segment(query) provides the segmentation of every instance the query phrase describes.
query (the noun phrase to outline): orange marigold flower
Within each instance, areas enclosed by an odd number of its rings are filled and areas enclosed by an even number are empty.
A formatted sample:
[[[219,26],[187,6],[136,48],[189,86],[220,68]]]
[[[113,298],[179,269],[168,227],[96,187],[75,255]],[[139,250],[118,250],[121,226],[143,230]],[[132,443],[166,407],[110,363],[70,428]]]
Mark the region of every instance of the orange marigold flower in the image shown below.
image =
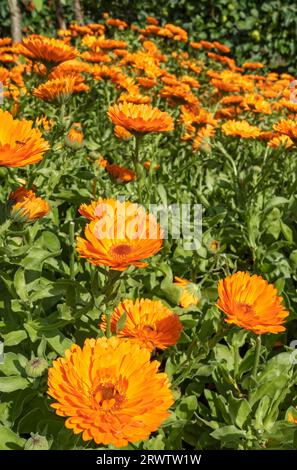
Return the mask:
[[[179,300],[179,303],[182,308],[186,308],[191,306],[194,305],[194,306],[198,304],[200,299],[200,293],[197,285],[189,281],[179,277],[175,276],[175,280],[174,284],[179,287],[181,288],[181,296]]]
[[[147,170],[149,170],[151,166],[151,161],[145,161],[143,165]],[[156,164],[154,168],[154,170],[158,170],[160,168],[160,164]]]
[[[116,307],[111,316],[111,331],[116,332],[118,337],[126,337],[144,347],[152,352],[155,348],[164,350],[168,347],[176,344],[183,328],[178,316],[165,306],[159,300],[141,299],[132,300],[126,299]],[[117,331],[118,323],[124,314],[126,315],[125,324],[121,330]],[[105,315],[102,318],[101,329],[106,330],[106,320]]]
[[[221,52],[225,53],[229,53],[230,52],[230,48],[227,46],[217,41],[214,41],[213,44],[214,47]]]
[[[245,110],[247,110],[252,111],[256,113],[271,114],[271,107],[269,103],[260,95],[258,94],[248,94],[243,97],[242,103],[241,103]]]
[[[130,442],[135,442],[148,439],[151,432],[156,431],[160,425],[169,415],[168,410],[173,403],[173,398],[169,385],[167,374],[158,372],[159,361],[150,361],[150,352],[128,340],[113,337],[111,338],[87,339],[82,349],[74,343],[70,349],[65,351],[65,356],[54,361],[48,375],[48,394],[57,401],[51,405],[59,416],[67,417],[65,425],[76,434],[82,433],[82,440],[87,441],[93,439],[97,444],[112,445],[119,447],[125,446]]]
[[[282,298],[278,296],[276,288],[261,277],[257,275],[251,275],[245,272],[238,272],[219,281],[218,289],[219,299],[217,305],[227,316],[224,320],[228,323],[236,324],[238,326],[252,331],[257,334],[272,333],[278,333],[286,330],[283,325],[285,318],[289,315],[282,305]]]
[[[286,148],[287,149],[293,146],[294,144],[294,143],[290,138],[289,136],[285,135],[278,135],[269,140],[268,145],[270,147],[277,148],[282,146]]]
[[[110,164],[112,165],[107,165],[106,168],[107,172],[119,182],[127,183],[136,179],[136,175],[135,172],[127,168],[120,166],[116,164]]]
[[[171,131],[174,127],[173,119],[167,112],[163,112],[147,104],[136,104],[124,102],[110,107],[108,113],[110,120],[116,125],[123,127],[130,132],[134,134],[143,134],[157,132]]]
[[[39,35],[32,35],[27,37],[26,37],[18,47],[18,52],[23,55],[31,59],[36,59],[48,63],[58,63],[69,60],[74,59],[78,55],[78,51],[71,46],[65,43],[61,40],[55,39],[50,38]]]
[[[85,60],[89,62],[102,63],[106,63],[111,62],[112,59],[110,58],[108,54],[100,52],[93,52],[87,51],[82,53],[81,53],[80,57]]]
[[[296,141],[297,139],[297,121],[288,119],[282,119],[282,120],[278,122],[273,125],[273,129],[281,134],[287,135],[291,140]]]
[[[101,168],[106,168],[108,164],[108,162],[101,154],[99,158],[96,162]]]
[[[213,125],[211,125],[207,124],[207,125],[203,127],[198,131],[196,136],[195,137],[193,142],[193,146],[192,146],[194,151],[199,149],[203,149],[207,151],[210,149],[210,137],[213,137],[215,134],[215,129]]]
[[[114,27],[119,28],[121,30],[126,29],[128,26],[128,24],[124,21],[123,20],[110,18],[111,19],[107,19],[106,24],[107,24]]]
[[[265,66],[261,63],[257,62],[245,62],[242,66],[243,68],[247,68],[252,69],[254,70],[263,68]]]
[[[152,88],[157,84],[155,80],[150,78],[142,77],[137,77],[137,81],[141,87],[150,89],[151,88]]]
[[[241,121],[229,120],[222,125],[222,130],[225,135],[230,136],[235,136],[243,138],[254,138],[259,136],[260,134],[260,129],[255,126],[250,125],[247,121]]]
[[[156,25],[156,27],[159,23],[159,21],[155,18],[151,16],[147,16],[146,18],[146,22],[151,25]]]
[[[289,412],[287,417],[288,421],[292,423],[296,423],[297,425],[297,416],[293,416],[293,414]]]
[[[0,109],[0,166],[13,167],[22,167],[31,164],[36,163],[42,159],[43,155],[49,148],[48,142],[43,139],[40,130],[32,128],[32,121],[21,120],[13,119],[12,115],[8,112]]]
[[[160,251],[162,244],[163,233],[154,216],[146,212],[142,206],[128,202],[122,202],[118,200],[108,200],[100,199],[96,202],[92,202],[89,206],[84,204],[80,208],[79,212],[92,220],[85,228],[85,233],[86,239],[79,237],[77,239],[77,250],[82,257],[87,259],[91,264],[110,266],[111,269],[122,271],[126,269],[131,265],[139,267],[146,267],[149,263],[139,261],[152,256]]]
[[[73,94],[88,91],[89,87],[85,84],[82,76],[78,74],[70,74],[72,75],[63,76],[63,75],[58,78],[51,79],[35,88],[32,93],[36,97],[44,101],[49,101],[47,102],[55,101],[62,102],[66,100]]]
[[[137,104],[146,104],[150,102],[150,97],[148,96],[143,95],[139,93],[135,94],[131,93],[122,93],[118,99],[119,102],[125,102]]]
[[[84,135],[81,128],[81,124],[79,123],[74,123],[70,130],[69,131],[66,138],[66,142],[71,146],[75,148],[81,147],[83,142],[84,136]]]
[[[45,200],[37,196],[33,190],[27,190],[25,187],[21,186],[11,193],[9,197],[9,200],[11,204],[11,215],[14,220],[21,222],[25,222],[34,221],[43,217],[49,212],[50,208],[49,204]]]
[[[114,128],[114,133],[116,137],[122,140],[128,140],[132,138],[134,136],[130,132],[123,127],[121,126],[116,125]]]

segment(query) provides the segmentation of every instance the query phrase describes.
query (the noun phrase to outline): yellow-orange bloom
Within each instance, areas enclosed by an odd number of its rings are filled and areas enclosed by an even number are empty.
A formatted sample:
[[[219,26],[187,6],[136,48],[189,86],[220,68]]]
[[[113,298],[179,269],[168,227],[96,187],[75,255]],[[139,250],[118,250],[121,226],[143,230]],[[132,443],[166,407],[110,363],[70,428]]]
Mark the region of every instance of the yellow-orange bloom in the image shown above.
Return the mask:
[[[250,125],[247,121],[241,121],[229,120],[224,123],[221,128],[224,134],[228,136],[235,136],[243,138],[255,138],[259,136],[260,134],[260,130],[258,127]]]
[[[292,141],[296,141],[297,139],[297,121],[288,119],[282,119],[282,120],[278,122],[273,125],[273,129],[280,133],[281,134],[287,135]]]
[[[6,111],[0,110],[0,166],[13,167],[20,167],[35,163],[41,160],[45,151],[49,149],[49,143],[43,139],[40,130],[32,128],[32,121],[20,120],[14,119],[10,113]]]
[[[88,206],[84,204],[81,206],[79,212],[83,215],[92,220],[85,228],[85,233],[86,239],[79,237],[77,239],[77,250],[82,258],[87,258],[90,263],[97,265],[103,265],[108,266],[112,269],[122,271],[126,269],[131,265],[139,267],[146,267],[149,263],[139,261],[150,257],[159,252],[162,246],[162,231],[154,216],[146,212],[142,206],[128,202],[123,202],[119,200],[108,200],[100,199]]]
[[[136,104],[124,102],[110,107],[108,113],[110,120],[116,125],[123,127],[130,132],[134,134],[143,134],[148,133],[169,131],[173,130],[174,126],[172,117],[167,112],[163,112],[147,104]]]
[[[67,428],[72,429],[75,434],[81,433],[84,441],[93,440],[98,444],[111,444],[117,447],[123,447],[129,443],[147,439],[151,433],[157,430],[160,425],[169,415],[168,409],[173,403],[173,397],[169,387],[168,376],[164,373],[158,373],[159,361],[150,361],[150,355],[149,351],[128,340],[113,337],[111,338],[87,339],[82,349],[74,343],[70,349],[65,351],[65,357],[53,361],[53,367],[49,369],[48,394],[57,401],[51,405],[59,416],[67,417],[65,424]]]
[[[179,300],[179,303],[181,307],[186,308],[192,305],[196,305],[198,304],[200,299],[199,297],[199,293],[197,285],[189,281],[179,277],[175,276],[175,280],[174,284],[179,287],[181,288],[181,296]]]
[[[9,200],[11,204],[11,216],[17,221],[25,222],[34,221],[43,217],[49,212],[50,208],[49,204],[45,200],[37,196],[33,190],[28,190],[24,187],[19,187],[9,195]]]
[[[82,146],[84,137],[84,135],[81,128],[81,124],[79,123],[74,123],[70,130],[68,132],[66,137],[66,141],[70,146],[74,148],[78,148]]]
[[[257,275],[251,275],[245,272],[238,272],[219,281],[218,289],[219,299],[217,305],[226,315],[225,321],[246,329],[252,331],[257,334],[272,333],[278,333],[286,330],[283,325],[285,318],[289,315],[282,305],[282,298],[278,296],[276,288],[261,277]]]
[[[178,316],[165,306],[159,300],[141,299],[137,299],[134,301],[130,299],[126,299],[117,306],[111,316],[111,332],[117,332],[118,337],[126,337],[153,352],[155,348],[164,350],[168,347],[176,344],[183,328]],[[119,331],[117,331],[119,321],[125,313],[126,317],[124,327]],[[106,330],[106,319],[104,314],[100,328]]]
[[[32,35],[27,37],[26,37],[18,47],[18,52],[23,55],[31,59],[37,59],[43,61],[47,63],[58,63],[73,59],[79,54],[73,47],[58,39],[54,39],[39,35]]]
[[[127,183],[136,179],[136,175],[134,171],[116,164],[110,164],[112,165],[107,165],[106,168],[107,172],[119,182],[122,182]]]
[[[62,101],[69,98],[72,94],[90,90],[89,87],[83,82],[83,78],[78,74],[72,74],[74,75],[63,76],[53,79],[47,81],[39,86],[33,90],[32,94],[38,98],[49,102],[57,100],[58,101]]]
[[[134,136],[130,132],[123,127],[121,126],[116,125],[114,128],[114,133],[116,137],[122,140],[128,140],[132,138]]]
[[[293,414],[292,413],[288,413],[288,414],[287,418],[289,422],[294,423],[296,423],[297,425],[297,416],[293,416]]]
[[[277,148],[282,146],[288,149],[294,145],[294,143],[287,135],[281,134],[282,135],[274,136],[270,141],[269,139],[268,146],[270,147]]]

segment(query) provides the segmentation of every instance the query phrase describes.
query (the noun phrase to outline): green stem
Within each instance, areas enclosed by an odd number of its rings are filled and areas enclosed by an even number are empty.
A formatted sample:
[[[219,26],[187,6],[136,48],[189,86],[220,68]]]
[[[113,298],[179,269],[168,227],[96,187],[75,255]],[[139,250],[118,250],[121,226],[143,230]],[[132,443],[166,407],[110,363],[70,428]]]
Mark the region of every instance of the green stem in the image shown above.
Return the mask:
[[[105,302],[107,308],[107,305],[114,295],[114,290],[116,286],[117,288],[117,281],[123,273],[121,271],[117,271],[111,270],[109,271],[108,272],[108,279],[106,284],[104,288],[104,293],[106,297]],[[106,337],[109,338],[112,336],[111,327],[111,313],[109,312],[110,313],[105,313],[106,323]]]
[[[256,346],[254,359],[254,363],[252,372],[251,377],[255,382],[259,363],[261,347],[261,335],[258,335],[256,339]]]
[[[70,272],[70,279],[73,280],[75,279],[75,256],[74,237],[74,229],[75,225],[73,221],[72,220],[69,224],[69,232],[70,250],[70,266],[69,264]]]

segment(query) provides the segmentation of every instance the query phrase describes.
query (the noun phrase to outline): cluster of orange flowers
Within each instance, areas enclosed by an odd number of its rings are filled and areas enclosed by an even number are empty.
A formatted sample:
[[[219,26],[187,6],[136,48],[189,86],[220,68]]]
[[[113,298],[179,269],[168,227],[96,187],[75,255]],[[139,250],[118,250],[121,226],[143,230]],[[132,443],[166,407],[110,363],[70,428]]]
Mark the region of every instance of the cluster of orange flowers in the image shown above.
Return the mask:
[[[286,74],[257,75],[253,72],[262,69],[262,64],[247,61],[240,68],[229,55],[230,48],[218,42],[190,41],[186,30],[171,24],[160,26],[156,18],[148,17],[146,28],[131,27],[142,43],[140,50],[132,52],[125,41],[110,39],[111,29],[125,30],[130,26],[125,22],[105,15],[105,24],[73,25],[67,30],[59,30],[59,39],[52,39],[39,35],[30,35],[14,47],[9,39],[0,39],[0,62],[6,65],[0,68],[0,79],[8,96],[14,100],[11,112],[0,110],[0,166],[21,167],[39,162],[49,147],[40,130],[32,127],[33,122],[14,118],[17,109],[14,105],[23,93],[31,93],[35,98],[52,103],[63,103],[74,93],[88,93],[93,82],[111,82],[118,92],[118,101],[110,106],[107,115],[113,124],[116,137],[124,140],[134,138],[136,142],[146,134],[172,131],[181,125],[181,140],[191,143],[193,150],[208,149],[218,132],[225,136],[268,141],[269,147],[292,147],[297,140],[297,106],[290,101],[290,84],[293,78]],[[112,444],[119,447],[148,438],[168,416],[173,397],[166,374],[158,371],[159,363],[150,359],[154,349],[164,349],[177,344],[183,326],[177,314],[156,299],[124,299],[110,315],[112,338],[87,339],[83,347],[74,344],[64,357],[55,361],[49,372],[49,393],[56,401],[52,405],[60,416],[67,417],[66,425],[86,441],[92,439],[98,444]],[[163,242],[163,231],[154,216],[137,204],[109,199],[100,199],[79,207],[79,213],[88,220],[83,237],[77,237],[77,250],[80,256],[95,266],[104,266],[112,270],[123,271],[132,266],[144,269],[148,264],[147,259],[161,251]],[[218,288],[219,299],[217,305],[225,314],[225,321],[258,334],[283,332],[287,313],[275,288],[259,276],[238,272],[220,281]],[[35,190],[19,187],[9,195],[10,210],[14,221],[35,221],[50,212],[49,203],[36,195]],[[200,295],[195,283],[176,277],[173,284],[180,290],[179,304],[183,309],[198,304]],[[98,163],[117,181],[128,182],[136,178],[135,172],[101,158]],[[154,37],[159,44],[172,40],[186,43],[189,51],[167,56],[147,37]],[[70,146],[82,146],[84,139],[81,124],[73,122],[65,138]],[[283,113],[282,118],[268,129],[262,128],[263,116]],[[24,77],[31,74],[39,76],[41,83],[32,90],[26,90]],[[37,122],[46,132],[52,125],[45,116]],[[102,332],[107,330],[107,316],[103,315],[99,326]],[[73,37],[80,48],[70,45]],[[202,71],[208,81],[202,84]],[[158,107],[151,104],[158,97]],[[175,74],[169,70],[173,62]],[[20,56],[26,59],[18,65]],[[158,108],[168,106],[166,112]],[[143,165],[150,169],[150,161]]]

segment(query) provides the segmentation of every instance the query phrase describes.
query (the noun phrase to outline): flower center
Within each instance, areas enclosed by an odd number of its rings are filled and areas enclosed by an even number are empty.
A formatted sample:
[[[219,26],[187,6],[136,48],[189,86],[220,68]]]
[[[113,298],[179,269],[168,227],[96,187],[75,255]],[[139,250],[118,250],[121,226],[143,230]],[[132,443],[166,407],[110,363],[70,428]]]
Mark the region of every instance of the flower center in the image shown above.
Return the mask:
[[[132,249],[133,248],[129,245],[125,244],[118,244],[120,245],[116,245],[111,248],[111,253],[112,251],[113,256],[121,258],[125,258],[126,257],[131,253]]]
[[[243,303],[238,302],[235,306],[235,313],[238,318],[246,322],[246,321],[250,321],[257,318],[256,313],[251,305]]]
[[[125,394],[127,387],[127,381],[120,378],[119,381],[114,382],[112,381],[106,381],[100,382],[97,386],[92,392],[93,399],[95,403],[95,406],[100,408],[104,410],[110,410],[114,409],[119,408],[122,403],[125,399]]]

